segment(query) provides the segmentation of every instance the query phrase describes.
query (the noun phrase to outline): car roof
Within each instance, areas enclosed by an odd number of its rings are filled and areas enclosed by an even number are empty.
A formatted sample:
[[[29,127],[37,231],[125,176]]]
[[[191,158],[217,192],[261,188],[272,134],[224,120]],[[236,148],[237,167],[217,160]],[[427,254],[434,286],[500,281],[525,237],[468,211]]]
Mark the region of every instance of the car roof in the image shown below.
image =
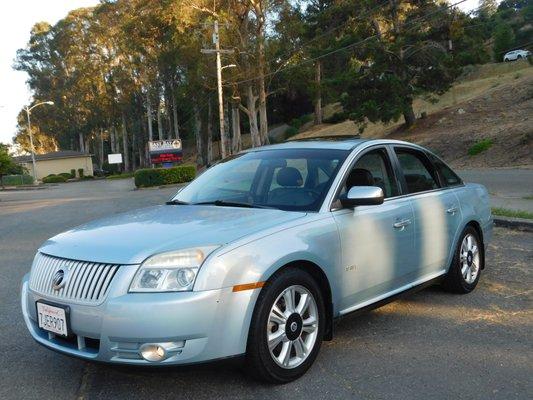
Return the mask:
[[[395,140],[371,139],[364,139],[352,136],[342,136],[337,136],[315,137],[302,139],[292,140],[286,142],[247,149],[243,152],[261,151],[279,149],[334,149],[351,151],[364,143],[367,144],[399,144],[419,147],[411,143]]]

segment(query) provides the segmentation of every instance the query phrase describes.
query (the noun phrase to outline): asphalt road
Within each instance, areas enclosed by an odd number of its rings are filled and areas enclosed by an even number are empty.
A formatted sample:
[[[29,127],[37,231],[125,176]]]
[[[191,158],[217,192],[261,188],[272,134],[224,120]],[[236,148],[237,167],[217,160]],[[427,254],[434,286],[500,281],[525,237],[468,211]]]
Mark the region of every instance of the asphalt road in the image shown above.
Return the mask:
[[[278,398],[309,399],[533,399],[533,273],[533,233],[496,229],[487,257],[488,265],[475,292],[462,296],[445,293],[438,288],[431,288],[366,314],[343,318],[336,326],[334,341],[325,343],[314,366],[298,381],[282,386],[263,385],[247,379],[236,364],[219,364],[155,370],[93,364],[54,353],[34,343],[26,330],[20,313],[19,286],[23,274],[27,272],[36,249],[47,238],[68,228],[95,218],[130,209],[163,202],[175,189],[133,191],[129,181],[100,181],[66,184],[43,190],[0,193],[0,399],[167,399]]]
[[[483,184],[488,190],[491,196],[491,203],[493,207],[501,207],[516,210],[521,210],[533,212],[533,169],[504,168],[506,169],[479,169],[459,170],[457,171],[465,182],[473,182]]]

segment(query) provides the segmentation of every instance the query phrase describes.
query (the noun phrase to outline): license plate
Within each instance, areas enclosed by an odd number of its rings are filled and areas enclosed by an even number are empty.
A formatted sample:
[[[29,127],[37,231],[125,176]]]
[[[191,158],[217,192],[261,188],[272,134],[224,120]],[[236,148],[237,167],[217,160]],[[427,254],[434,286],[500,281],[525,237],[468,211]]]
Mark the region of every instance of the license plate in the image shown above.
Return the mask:
[[[56,306],[40,302],[36,302],[38,321],[38,326],[46,331],[63,336],[68,336],[68,308],[64,307]]]

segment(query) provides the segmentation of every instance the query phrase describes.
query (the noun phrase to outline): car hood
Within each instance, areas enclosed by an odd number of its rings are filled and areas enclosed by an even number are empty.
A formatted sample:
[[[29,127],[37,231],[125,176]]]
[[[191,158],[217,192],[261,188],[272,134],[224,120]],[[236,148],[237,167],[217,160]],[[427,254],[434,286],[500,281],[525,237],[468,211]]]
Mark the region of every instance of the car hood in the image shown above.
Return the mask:
[[[303,212],[292,212],[270,209],[257,209],[211,206],[179,205],[163,205],[133,211],[94,221],[72,229],[51,238],[42,245],[39,251],[49,255],[69,259],[116,264],[137,264],[142,262],[148,257],[157,253],[200,246],[227,244],[243,237],[305,216]]]

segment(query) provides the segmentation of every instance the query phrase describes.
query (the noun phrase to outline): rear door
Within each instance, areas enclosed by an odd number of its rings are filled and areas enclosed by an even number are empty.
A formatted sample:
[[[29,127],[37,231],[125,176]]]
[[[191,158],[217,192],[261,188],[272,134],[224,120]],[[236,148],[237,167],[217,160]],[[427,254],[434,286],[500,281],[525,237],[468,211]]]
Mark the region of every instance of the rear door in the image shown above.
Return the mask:
[[[428,279],[441,274],[446,270],[455,235],[461,220],[461,213],[458,200],[454,192],[443,185],[439,173],[425,152],[417,149],[405,146],[393,146],[404,192],[409,193],[409,197],[414,213],[414,223],[415,255],[419,279]]]
[[[401,197],[399,185],[390,160],[390,154],[385,146],[378,146],[365,151],[356,160],[345,177],[339,195],[353,186],[378,186],[383,189],[385,197],[384,204],[371,206],[358,206],[353,209],[343,209],[339,202],[334,203],[337,209],[332,212],[338,227],[341,244],[341,269],[336,273],[341,291],[341,303],[339,307],[341,314],[355,310],[380,299],[409,282],[412,274],[416,272],[414,245],[413,214],[409,199]]]

